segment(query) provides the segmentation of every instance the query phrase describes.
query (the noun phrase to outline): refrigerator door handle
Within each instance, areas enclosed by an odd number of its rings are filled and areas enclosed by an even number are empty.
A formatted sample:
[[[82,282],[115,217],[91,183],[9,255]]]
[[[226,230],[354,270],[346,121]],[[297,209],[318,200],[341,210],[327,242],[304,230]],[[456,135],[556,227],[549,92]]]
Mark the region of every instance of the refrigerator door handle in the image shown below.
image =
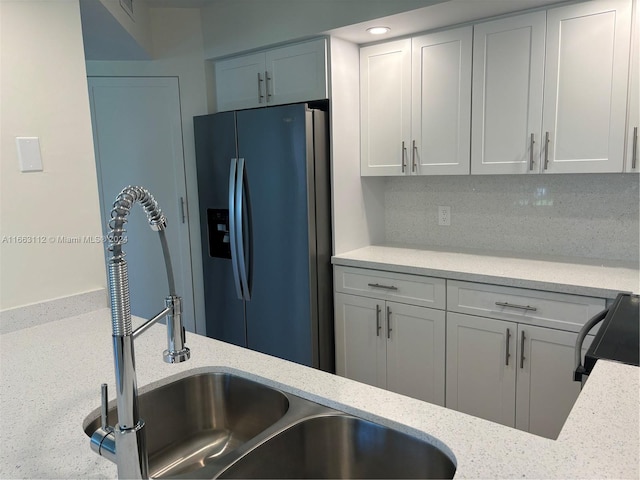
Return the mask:
[[[245,163],[245,158],[238,158],[238,171],[236,176],[235,199],[235,211],[237,235],[236,238],[238,255],[237,258],[238,268],[240,275],[241,290],[245,301],[251,299],[250,289],[248,279],[248,264],[244,246],[244,225],[245,221],[244,214],[245,209],[248,211],[249,206],[244,206],[243,201],[246,197],[244,187],[246,182]]]
[[[230,162],[229,185],[229,230],[230,236],[231,258],[234,279],[234,283],[237,295],[239,299],[243,299],[242,291],[240,282],[238,262],[236,219],[236,205],[235,201],[236,197],[235,192],[237,172],[237,158],[232,158]]]

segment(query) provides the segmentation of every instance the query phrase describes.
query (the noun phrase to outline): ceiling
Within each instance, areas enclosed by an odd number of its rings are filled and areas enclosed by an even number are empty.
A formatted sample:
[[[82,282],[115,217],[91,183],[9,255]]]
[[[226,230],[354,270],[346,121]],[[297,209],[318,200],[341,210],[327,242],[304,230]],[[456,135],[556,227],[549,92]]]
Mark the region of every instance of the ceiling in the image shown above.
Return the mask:
[[[364,44],[391,38],[399,37],[444,27],[515,12],[574,0],[439,0],[436,4],[415,10],[381,18],[375,21],[364,22],[323,32],[359,44]],[[149,8],[201,8],[232,0],[135,0],[133,1],[145,3]],[[392,28],[388,35],[382,36],[373,36],[366,32],[367,27],[382,25]],[[349,1],[347,0],[325,0],[328,7],[332,1]],[[266,2],[272,0],[260,0]]]
[[[399,37],[487,18],[539,7],[543,7],[551,4],[566,3],[559,0],[449,0],[415,10],[331,30],[325,33],[336,36],[357,44],[363,44],[376,42],[391,38]],[[368,33],[366,29],[373,26],[385,26],[391,29],[388,34],[375,36]]]

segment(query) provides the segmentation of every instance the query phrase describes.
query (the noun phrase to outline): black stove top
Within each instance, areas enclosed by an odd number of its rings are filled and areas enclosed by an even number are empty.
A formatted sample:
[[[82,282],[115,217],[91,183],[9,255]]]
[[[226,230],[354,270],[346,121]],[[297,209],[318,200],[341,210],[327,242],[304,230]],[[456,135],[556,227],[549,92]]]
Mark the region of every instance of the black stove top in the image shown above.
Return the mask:
[[[639,295],[619,294],[611,307],[585,356],[585,369],[588,376],[598,359],[611,360],[626,364],[639,366],[640,354],[640,299]]]

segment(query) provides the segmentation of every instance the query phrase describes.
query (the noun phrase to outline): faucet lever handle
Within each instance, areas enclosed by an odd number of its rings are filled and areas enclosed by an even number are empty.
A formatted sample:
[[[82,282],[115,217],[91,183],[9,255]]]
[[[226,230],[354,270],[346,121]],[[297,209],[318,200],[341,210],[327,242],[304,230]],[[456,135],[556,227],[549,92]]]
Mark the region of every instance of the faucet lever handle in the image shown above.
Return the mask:
[[[108,432],[113,428],[108,425],[107,419],[108,421],[108,385],[104,382],[101,386],[101,425],[102,429]]]

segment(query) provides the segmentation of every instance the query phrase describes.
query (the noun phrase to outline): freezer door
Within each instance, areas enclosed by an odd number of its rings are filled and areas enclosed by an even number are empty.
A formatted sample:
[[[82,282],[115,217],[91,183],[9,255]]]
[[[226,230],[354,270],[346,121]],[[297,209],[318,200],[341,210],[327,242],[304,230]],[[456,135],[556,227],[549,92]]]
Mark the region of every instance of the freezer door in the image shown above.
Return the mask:
[[[238,345],[246,347],[246,331],[244,317],[244,302],[238,299],[232,261],[229,248],[224,248],[224,242],[230,242],[229,225],[229,181],[232,159],[237,157],[236,147],[235,116],[234,112],[194,117],[194,125],[200,218],[207,336]]]
[[[282,107],[241,111],[237,113],[238,156],[244,159],[248,183],[247,187],[251,205],[252,286],[251,300],[246,302],[246,316],[249,348],[307,365],[312,365],[317,339],[312,326],[310,280],[310,230],[314,239],[314,219],[309,216],[309,179],[313,177],[313,147],[306,142],[309,116],[305,105],[291,105]]]

